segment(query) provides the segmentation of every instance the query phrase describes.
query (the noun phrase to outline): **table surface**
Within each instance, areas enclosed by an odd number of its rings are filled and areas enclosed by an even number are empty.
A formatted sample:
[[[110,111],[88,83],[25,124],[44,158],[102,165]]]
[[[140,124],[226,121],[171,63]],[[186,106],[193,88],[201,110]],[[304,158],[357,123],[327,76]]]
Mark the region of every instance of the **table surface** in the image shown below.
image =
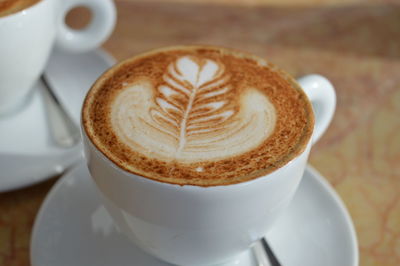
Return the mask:
[[[187,1],[161,0],[157,1],[117,0],[119,18],[115,31],[104,47],[119,60],[153,48],[178,44],[213,44],[241,49],[264,57],[283,68],[296,77],[311,73],[319,73],[330,79],[336,88],[338,101],[336,114],[329,129],[312,151],[310,161],[335,188],[346,204],[354,221],[359,241],[360,265],[400,265],[400,66],[400,4],[389,1],[313,1],[305,0],[297,2],[288,0],[276,5],[267,0],[239,1],[218,0],[208,1],[195,0]],[[0,265],[29,265],[29,244],[31,230],[38,208],[57,178],[25,189],[0,194]],[[82,16],[73,14],[69,21],[79,24]]]

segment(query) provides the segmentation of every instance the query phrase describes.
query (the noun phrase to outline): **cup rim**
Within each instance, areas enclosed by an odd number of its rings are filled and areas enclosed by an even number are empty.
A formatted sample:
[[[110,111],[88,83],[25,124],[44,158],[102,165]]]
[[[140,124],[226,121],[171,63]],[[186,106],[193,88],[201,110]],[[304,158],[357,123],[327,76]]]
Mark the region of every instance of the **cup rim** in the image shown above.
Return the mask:
[[[190,45],[176,45],[153,49],[128,58],[116,64],[107,70],[95,81],[85,98],[81,111],[81,127],[85,135],[99,152],[115,165],[126,172],[148,179],[159,182],[164,183],[183,186],[190,185],[201,187],[214,187],[228,185],[232,185],[258,179],[262,177],[273,173],[285,166],[295,159],[302,155],[312,141],[315,127],[315,121],[313,108],[310,100],[296,79],[276,65],[261,57],[247,52],[218,45],[211,45],[194,44]],[[105,153],[91,136],[92,132],[87,129],[91,127],[85,125],[85,106],[90,98],[90,94],[96,86],[113,73],[114,71],[127,62],[155,53],[162,51],[166,51],[178,49],[190,49],[193,48],[202,48],[221,49],[233,52],[237,52],[247,57],[266,62],[274,69],[284,76],[295,87],[303,93],[308,103],[308,109],[310,116],[310,124],[312,124],[310,130],[303,135],[307,140],[299,149],[292,158],[285,159],[285,161],[272,169],[256,174],[245,180],[237,182],[233,182],[228,184],[208,184],[204,185],[198,184],[185,184],[171,183],[167,181],[163,181],[140,174],[136,172],[125,169]]]
[[[24,9],[18,11],[4,16],[0,16],[0,21],[9,19],[22,15],[26,14],[29,10],[30,13],[30,10],[34,10],[38,8],[45,2],[49,1],[51,0],[39,0],[38,2],[34,3],[34,4],[24,8]]]

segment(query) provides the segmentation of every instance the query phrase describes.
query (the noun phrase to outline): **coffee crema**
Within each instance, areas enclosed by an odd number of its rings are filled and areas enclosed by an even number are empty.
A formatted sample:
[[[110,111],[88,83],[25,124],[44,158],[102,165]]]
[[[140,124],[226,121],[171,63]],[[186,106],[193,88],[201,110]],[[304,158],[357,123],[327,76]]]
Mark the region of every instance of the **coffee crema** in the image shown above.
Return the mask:
[[[314,118],[311,106],[306,96],[299,86],[290,76],[273,65],[260,58],[230,49],[207,46],[180,46],[156,50],[131,58],[111,68],[96,81],[85,99],[82,114],[83,127],[88,137],[101,152],[118,166],[132,173],[161,182],[183,185],[210,186],[225,185],[247,181],[267,174],[284,165],[302,152],[305,148],[312,134],[314,123]]]
[[[11,14],[16,13],[33,5],[42,0],[0,0],[0,17],[6,16]]]

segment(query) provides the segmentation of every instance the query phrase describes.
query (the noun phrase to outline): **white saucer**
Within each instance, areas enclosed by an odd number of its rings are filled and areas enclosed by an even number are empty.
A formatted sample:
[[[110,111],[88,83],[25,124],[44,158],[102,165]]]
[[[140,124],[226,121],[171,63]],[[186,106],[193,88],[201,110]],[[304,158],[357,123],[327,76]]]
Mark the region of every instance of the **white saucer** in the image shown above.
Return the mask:
[[[46,109],[42,99],[42,85],[38,81],[24,107],[15,114],[8,115],[0,118],[0,192],[24,187],[38,182],[60,173],[68,167],[82,158],[80,145],[67,149],[59,147],[53,143],[47,123]],[[55,51],[50,58],[46,73],[59,98],[75,122],[79,124],[79,113],[84,96],[91,85],[103,71],[113,64],[114,60],[101,49],[83,54],[73,55]]]
[[[41,208],[36,218],[31,239],[31,262],[33,266],[71,266],[107,265],[120,266],[126,265],[151,266],[161,266],[166,264],[144,253],[130,243],[128,239],[119,233],[113,225],[111,219],[99,200],[98,192],[88,173],[86,166],[82,163],[76,167],[57,182],[48,195]],[[358,251],[355,232],[352,222],[342,202],[336,193],[320,174],[308,166],[299,188],[291,205],[268,235],[267,238],[283,266],[297,266],[301,265],[314,266],[358,266]],[[248,266],[256,265],[250,250],[229,265]]]

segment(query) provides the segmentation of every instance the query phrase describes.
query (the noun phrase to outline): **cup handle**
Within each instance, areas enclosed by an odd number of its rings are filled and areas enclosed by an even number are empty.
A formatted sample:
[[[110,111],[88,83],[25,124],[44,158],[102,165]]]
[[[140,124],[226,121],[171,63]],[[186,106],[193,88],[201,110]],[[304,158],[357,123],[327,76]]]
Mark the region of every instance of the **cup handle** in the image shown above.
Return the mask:
[[[56,44],[63,49],[72,52],[84,52],[96,48],[109,37],[115,25],[116,19],[116,11],[115,6],[112,0],[60,0],[59,2],[61,6],[61,14],[59,17],[59,23],[56,40]],[[65,16],[71,9],[78,6],[84,6],[90,9],[92,13],[92,19],[89,25],[85,28],[81,30],[74,30],[67,26],[65,22]]]
[[[320,138],[326,130],[330,123],[332,119],[333,115],[335,111],[336,101],[336,94],[334,88],[328,79],[322,76],[314,74],[308,75],[298,79],[298,82],[308,97],[312,104],[315,116],[315,124],[314,131],[312,139],[312,144],[315,144]]]

